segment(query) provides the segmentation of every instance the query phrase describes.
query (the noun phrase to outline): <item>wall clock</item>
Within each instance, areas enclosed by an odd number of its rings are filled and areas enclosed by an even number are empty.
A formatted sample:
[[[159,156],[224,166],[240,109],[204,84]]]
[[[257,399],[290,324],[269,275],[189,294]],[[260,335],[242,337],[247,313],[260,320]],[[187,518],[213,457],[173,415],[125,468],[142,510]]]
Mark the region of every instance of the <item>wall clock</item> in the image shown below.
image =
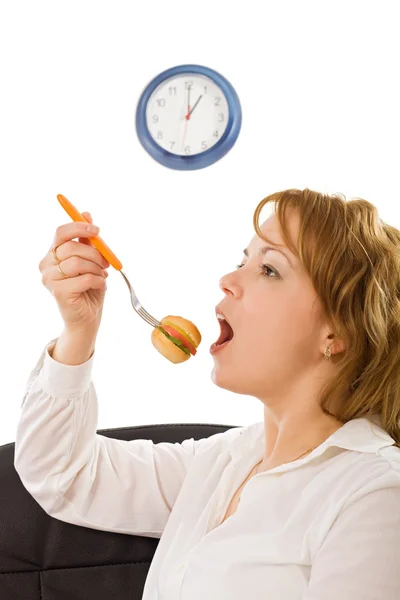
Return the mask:
[[[157,161],[165,167],[180,170],[193,170],[208,167],[219,160],[230,151],[237,139],[241,128],[242,114],[239,98],[231,83],[222,75],[216,71],[207,67],[187,64],[171,68],[157,75],[146,87],[140,97],[136,111],[136,129],[139,140],[146,151]]]

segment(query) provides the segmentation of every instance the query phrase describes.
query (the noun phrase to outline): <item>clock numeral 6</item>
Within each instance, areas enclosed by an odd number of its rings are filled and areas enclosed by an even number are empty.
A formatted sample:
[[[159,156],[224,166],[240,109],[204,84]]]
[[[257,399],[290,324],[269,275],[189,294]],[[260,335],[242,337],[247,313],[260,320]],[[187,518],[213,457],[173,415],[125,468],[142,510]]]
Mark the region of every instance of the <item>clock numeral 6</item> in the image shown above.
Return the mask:
[[[186,145],[184,150],[185,152],[185,154],[189,155],[191,154],[191,150],[190,146]]]

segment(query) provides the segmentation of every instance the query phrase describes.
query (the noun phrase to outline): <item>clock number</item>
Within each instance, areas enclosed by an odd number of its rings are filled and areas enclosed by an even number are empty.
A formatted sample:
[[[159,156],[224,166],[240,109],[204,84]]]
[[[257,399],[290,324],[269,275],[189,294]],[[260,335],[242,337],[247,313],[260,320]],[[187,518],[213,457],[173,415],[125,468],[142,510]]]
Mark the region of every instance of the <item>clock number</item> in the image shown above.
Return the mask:
[[[163,98],[159,99],[157,99],[157,102],[158,106],[163,107],[165,106],[165,99]]]
[[[175,141],[171,142],[170,141],[171,146],[171,150],[172,150],[175,143]]]
[[[193,85],[193,81],[191,79],[190,81],[186,81],[185,84],[185,89],[187,90],[192,89]]]
[[[204,93],[207,94],[207,86],[204,86]]]
[[[216,106],[220,106],[220,102],[221,98],[220,97],[216,97],[215,100],[215,101],[214,105]]]
[[[157,139],[163,139],[163,133],[162,131],[158,131],[157,134]]]
[[[169,95],[172,96],[172,95],[176,96],[177,94],[177,88],[175,87],[169,87]]]
[[[152,118],[153,123],[157,123],[159,121],[159,117],[157,115],[153,115]]]
[[[191,150],[190,146],[186,145],[184,150],[187,155],[191,154]]]
[[[214,137],[218,137],[219,135],[219,134],[218,130],[216,130],[213,135]]]
[[[202,150],[206,150],[208,147],[208,145],[207,141],[203,141],[202,144]]]
[[[221,113],[218,116],[218,120],[219,122],[223,122],[224,120],[224,115],[225,114]]]

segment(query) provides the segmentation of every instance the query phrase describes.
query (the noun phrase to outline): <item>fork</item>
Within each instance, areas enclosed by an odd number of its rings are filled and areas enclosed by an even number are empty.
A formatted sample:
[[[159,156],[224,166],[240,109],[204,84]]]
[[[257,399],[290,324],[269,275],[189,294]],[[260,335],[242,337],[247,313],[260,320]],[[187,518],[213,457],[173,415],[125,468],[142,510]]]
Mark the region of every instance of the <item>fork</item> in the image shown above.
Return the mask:
[[[116,256],[102,239],[100,236],[92,237],[88,238],[90,241],[98,250],[102,255],[114,268],[120,272],[128,286],[130,292],[132,305],[137,314],[150,325],[157,328],[161,323],[145,310],[139,301],[127,277],[122,270],[122,264]],[[89,222],[75,207],[66,197],[59,193],[57,196],[58,201],[74,222]]]

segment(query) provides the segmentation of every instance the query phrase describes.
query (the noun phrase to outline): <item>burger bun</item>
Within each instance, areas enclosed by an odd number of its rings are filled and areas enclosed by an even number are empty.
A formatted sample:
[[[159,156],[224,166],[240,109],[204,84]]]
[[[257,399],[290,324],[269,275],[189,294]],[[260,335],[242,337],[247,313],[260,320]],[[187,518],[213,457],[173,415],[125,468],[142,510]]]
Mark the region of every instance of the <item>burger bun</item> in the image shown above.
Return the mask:
[[[193,355],[186,353],[169,339],[164,333],[157,328],[154,328],[152,332],[151,339],[153,345],[158,351],[161,354],[170,361],[175,364],[181,363],[186,361]],[[201,334],[195,325],[190,321],[178,316],[170,316],[172,315],[162,318],[160,324],[161,326],[167,322],[173,327],[175,325],[190,335],[190,339],[194,341],[193,345],[197,348],[201,340]]]

